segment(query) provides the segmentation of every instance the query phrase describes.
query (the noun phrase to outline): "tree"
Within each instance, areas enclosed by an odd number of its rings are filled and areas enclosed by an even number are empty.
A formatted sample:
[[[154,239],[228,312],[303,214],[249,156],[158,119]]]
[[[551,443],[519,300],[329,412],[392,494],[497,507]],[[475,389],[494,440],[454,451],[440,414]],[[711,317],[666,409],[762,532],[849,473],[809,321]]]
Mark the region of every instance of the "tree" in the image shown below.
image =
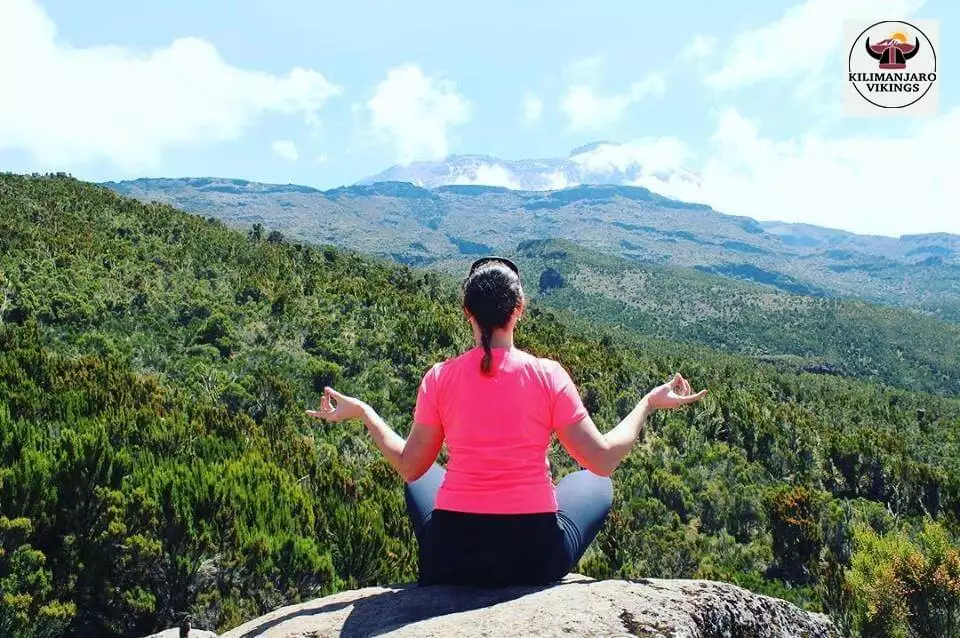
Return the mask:
[[[540,293],[545,293],[553,289],[560,288],[565,285],[565,280],[559,271],[552,267],[548,267],[540,274],[538,286]]]

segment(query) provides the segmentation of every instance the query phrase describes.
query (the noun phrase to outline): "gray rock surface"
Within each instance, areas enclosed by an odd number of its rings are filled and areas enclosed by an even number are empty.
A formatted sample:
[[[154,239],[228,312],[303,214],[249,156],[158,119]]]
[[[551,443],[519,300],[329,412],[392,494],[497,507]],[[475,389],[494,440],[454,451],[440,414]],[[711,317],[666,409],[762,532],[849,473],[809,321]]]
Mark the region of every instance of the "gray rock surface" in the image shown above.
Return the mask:
[[[180,638],[180,630],[177,628],[172,628],[144,637],[147,638]],[[189,638],[218,638],[217,634],[211,631],[199,629],[190,629]]]
[[[824,615],[807,613],[784,601],[756,594],[730,584],[709,581],[648,579],[636,581],[610,580],[599,581],[573,574],[556,586],[494,589],[401,586],[368,588],[336,594],[301,604],[284,607],[228,631],[219,638],[305,638],[377,636],[460,637],[552,636],[577,637],[669,636],[673,638],[784,638],[789,637],[834,638],[840,635]]]

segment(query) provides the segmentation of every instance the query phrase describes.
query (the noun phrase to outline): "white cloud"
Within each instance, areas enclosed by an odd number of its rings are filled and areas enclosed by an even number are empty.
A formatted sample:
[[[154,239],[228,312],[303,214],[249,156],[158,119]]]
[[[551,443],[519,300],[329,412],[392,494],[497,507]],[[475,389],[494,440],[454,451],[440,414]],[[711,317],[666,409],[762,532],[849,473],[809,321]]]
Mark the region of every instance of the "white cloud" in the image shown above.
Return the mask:
[[[597,173],[624,172],[633,167],[640,166],[649,171],[669,170],[682,166],[691,154],[687,146],[672,136],[659,138],[645,138],[622,144],[602,144],[582,153],[572,156],[571,160],[580,166],[582,170],[588,173]]]
[[[660,97],[665,91],[666,84],[663,76],[658,73],[650,73],[643,79],[633,84],[627,92],[610,95],[599,95],[589,84],[576,84],[569,87],[561,103],[561,108],[567,117],[571,128],[577,130],[601,127],[619,122],[627,108],[647,97]]]
[[[869,19],[875,16],[877,20],[908,17],[923,5],[925,0],[809,0],[787,9],[777,21],[739,34],[727,48],[728,52],[722,66],[704,79],[707,84],[717,89],[729,89],[771,79],[788,79],[831,72],[840,67],[839,49],[843,34],[843,21],[847,19]]]
[[[616,178],[683,201],[707,203],[722,212],[767,220],[809,223],[861,233],[893,235],[929,232],[960,232],[960,218],[954,212],[960,197],[960,181],[955,178],[953,149],[960,145],[960,106],[940,116],[906,122],[899,134],[864,133],[830,137],[817,130],[783,138],[770,136],[758,122],[731,108],[719,114],[714,133],[698,155],[682,140],[669,136],[638,139],[624,144],[599,144],[569,158],[570,163],[561,170],[549,168],[529,174],[496,164],[485,164],[458,178],[456,183],[498,185],[513,189],[553,189]],[[696,165],[698,174],[684,169]]]
[[[523,121],[527,123],[532,123],[538,121],[542,114],[544,105],[542,99],[531,93],[527,93],[524,98],[522,107],[523,117]]]
[[[809,223],[861,233],[896,235],[927,232],[960,232],[960,218],[955,215],[955,202],[960,201],[960,183],[954,176],[952,149],[960,144],[960,107],[938,117],[916,121],[906,134],[895,136],[864,135],[828,138],[812,133],[784,139],[764,138],[758,124],[732,108],[722,113],[702,164],[699,183],[685,180],[679,170],[690,156],[682,142],[668,137],[658,142],[664,150],[676,145],[677,151],[663,154],[660,175],[645,175],[635,182],[660,193],[687,201],[707,203],[722,212],[749,216],[757,219]]]
[[[547,175],[547,179],[546,190],[560,190],[577,184],[575,182],[571,182],[563,172],[559,170]]]
[[[722,115],[713,141],[716,151],[706,164],[702,173],[704,198],[719,210],[770,220],[800,221],[864,233],[893,235],[941,231],[960,233],[960,220],[955,213],[955,204],[960,198],[960,182],[954,178],[953,148],[960,143],[960,107],[938,117],[917,121],[907,136],[850,136],[831,139],[812,134],[781,140],[763,138],[757,124],[731,109]]]
[[[621,95],[603,96],[597,95],[591,87],[584,85],[576,85],[569,88],[561,103],[561,108],[568,117],[572,129],[579,130],[594,127],[599,127],[617,122],[631,102],[628,95]]]
[[[75,47],[63,42],[51,20],[34,0],[3,0],[0,4],[0,69],[4,97],[0,102],[0,149],[18,149],[31,154],[45,169],[74,167],[88,162],[105,160],[132,173],[158,165],[164,151],[237,139],[262,116],[270,114],[300,115],[315,125],[322,105],[341,90],[316,71],[297,67],[282,76],[234,67],[223,60],[213,45],[199,38],[179,38],[163,48],[144,52],[116,46]]]
[[[705,36],[699,34],[694,36],[679,54],[678,58],[683,61],[694,62],[708,58],[715,51],[717,43],[717,38]]]
[[[697,203],[705,203],[702,185],[700,179],[679,169],[678,171],[659,174],[642,174],[630,184],[643,187],[653,192],[681,201]]]
[[[404,65],[390,70],[376,88],[374,95],[365,105],[369,115],[373,133],[396,147],[398,159],[403,164],[419,159],[439,159],[447,156],[449,147],[448,128],[468,122],[471,117],[471,104],[455,90],[453,83],[440,79],[428,77],[416,65]]]
[[[496,164],[482,164],[475,169],[472,175],[459,175],[454,182],[455,184],[472,185],[482,185],[499,186],[514,190],[522,189],[520,183],[516,181],[511,171],[500,165]]]
[[[660,194],[686,201],[699,201],[702,197],[699,178],[684,168],[692,156],[690,149],[676,137],[643,138],[622,144],[602,144],[569,158],[579,167],[582,179],[586,181],[602,180],[611,175],[619,175],[631,185],[641,186]]]
[[[299,153],[295,143],[289,140],[277,140],[272,143],[271,148],[280,157],[291,163],[296,163],[299,158]]]

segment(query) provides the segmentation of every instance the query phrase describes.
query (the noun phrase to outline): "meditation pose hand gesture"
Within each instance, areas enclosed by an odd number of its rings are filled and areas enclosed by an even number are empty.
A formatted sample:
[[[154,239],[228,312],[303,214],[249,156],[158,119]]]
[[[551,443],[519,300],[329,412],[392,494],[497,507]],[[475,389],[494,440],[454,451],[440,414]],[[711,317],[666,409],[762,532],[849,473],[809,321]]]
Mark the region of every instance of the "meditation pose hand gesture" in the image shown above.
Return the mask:
[[[651,408],[658,409],[672,409],[696,402],[703,398],[707,393],[706,389],[693,393],[690,383],[677,372],[674,377],[669,381],[651,390],[647,395],[647,400]]]
[[[365,409],[369,407],[361,400],[341,394],[330,387],[325,387],[321,403],[320,410],[307,410],[306,413],[310,416],[332,422],[338,422],[344,420],[363,417]]]

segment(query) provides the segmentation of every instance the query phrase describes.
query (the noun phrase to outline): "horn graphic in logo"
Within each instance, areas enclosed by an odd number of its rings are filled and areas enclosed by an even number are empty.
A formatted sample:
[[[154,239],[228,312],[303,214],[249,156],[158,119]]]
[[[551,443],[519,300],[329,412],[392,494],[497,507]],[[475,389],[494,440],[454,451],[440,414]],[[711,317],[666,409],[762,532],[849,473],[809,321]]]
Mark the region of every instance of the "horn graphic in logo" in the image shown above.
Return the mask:
[[[865,47],[869,55],[880,62],[879,67],[883,69],[906,69],[906,61],[914,57],[919,49],[919,40],[917,36],[915,44],[907,44],[904,34],[899,32],[871,46],[868,36]]]
[[[930,115],[938,110],[937,45],[938,24],[936,20],[918,21],[914,24],[897,20],[878,21],[864,28],[859,20],[848,20],[843,28],[851,44],[847,58],[847,88],[844,92],[844,110],[847,115],[870,116],[881,113],[897,114],[896,109],[908,109],[910,115]],[[857,94],[867,103],[883,111],[867,107],[856,99]]]

